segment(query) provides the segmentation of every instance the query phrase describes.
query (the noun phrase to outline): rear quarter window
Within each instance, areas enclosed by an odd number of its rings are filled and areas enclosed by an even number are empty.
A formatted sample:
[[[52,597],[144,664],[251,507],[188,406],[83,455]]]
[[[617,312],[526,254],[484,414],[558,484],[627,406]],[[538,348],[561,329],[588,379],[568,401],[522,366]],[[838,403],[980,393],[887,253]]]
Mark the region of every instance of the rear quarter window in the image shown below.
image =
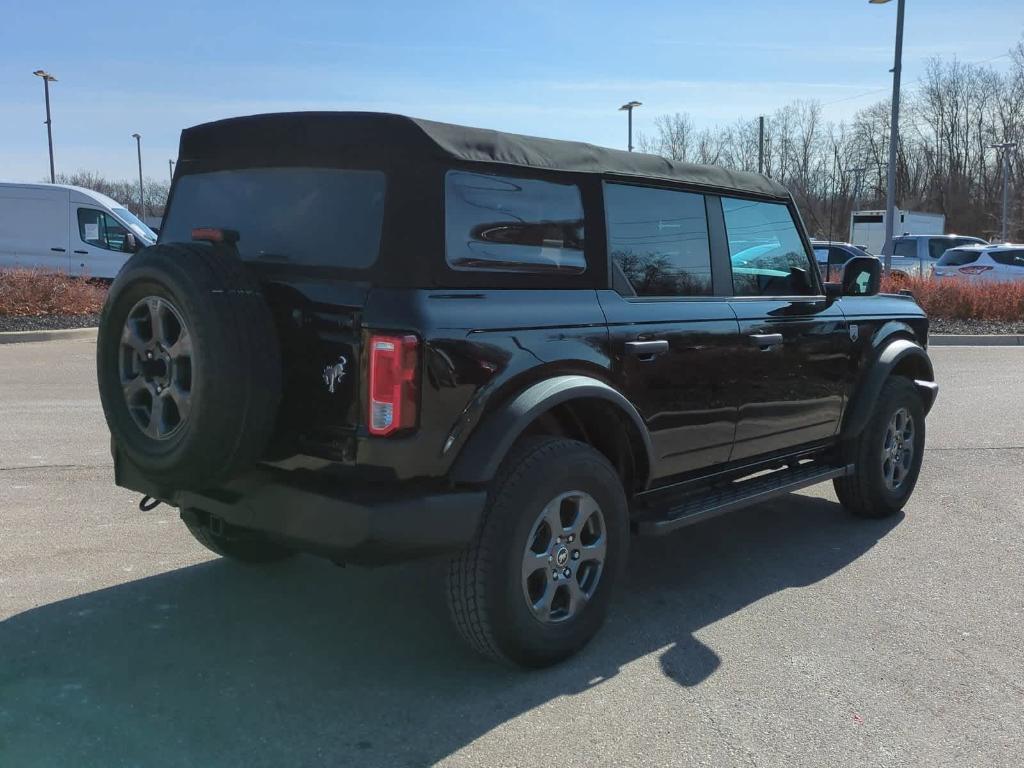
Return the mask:
[[[1002,265],[1024,268],[1024,249],[1017,249],[1019,250],[999,251],[990,252],[989,255],[993,260]]]
[[[238,250],[244,260],[357,269],[367,268],[376,261],[380,245],[387,177],[382,171],[280,167],[230,170],[186,175],[177,180],[160,238],[161,243],[189,241],[193,227],[211,227],[233,229],[239,232]]]
[[[445,235],[447,264],[453,270],[482,272],[578,274],[586,271],[584,217],[580,191],[577,185],[543,180],[456,171],[448,171],[445,178]]]

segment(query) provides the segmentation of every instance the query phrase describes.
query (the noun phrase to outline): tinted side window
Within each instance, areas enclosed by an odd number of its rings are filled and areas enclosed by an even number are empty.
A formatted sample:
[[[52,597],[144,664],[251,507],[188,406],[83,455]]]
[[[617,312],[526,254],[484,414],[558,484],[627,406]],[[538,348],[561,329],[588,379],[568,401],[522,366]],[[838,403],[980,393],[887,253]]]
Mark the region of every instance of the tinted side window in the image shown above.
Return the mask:
[[[456,270],[500,272],[573,274],[585,272],[584,237],[584,219],[580,191],[576,185],[537,180],[454,171],[448,171],[445,184],[446,259],[449,266]]]
[[[944,252],[950,248],[965,244],[965,242],[943,238],[937,238],[929,240],[929,256],[933,259],[937,259],[942,256]]]
[[[832,247],[829,252],[828,264],[837,265],[843,265],[853,256],[850,252],[841,248]]]
[[[788,206],[782,204],[722,197],[722,202],[732,267],[734,294],[742,296],[777,296],[810,295],[817,290],[810,273],[811,264]]]
[[[1024,268],[1024,250],[1013,250],[1011,251],[997,251],[989,252],[989,256],[999,264]]]
[[[894,248],[893,255],[898,257],[917,258],[917,242],[913,240],[897,240],[894,244]]]
[[[88,208],[79,208],[77,214],[80,237],[82,241],[91,245],[109,250],[121,252],[125,250],[125,237],[128,231],[112,217],[102,211]]]
[[[619,292],[644,296],[677,296],[710,295],[712,291],[710,253],[704,195],[686,192],[620,184],[606,183],[604,187],[609,254],[613,271],[613,285]],[[620,289],[620,283],[628,283],[629,289]]]

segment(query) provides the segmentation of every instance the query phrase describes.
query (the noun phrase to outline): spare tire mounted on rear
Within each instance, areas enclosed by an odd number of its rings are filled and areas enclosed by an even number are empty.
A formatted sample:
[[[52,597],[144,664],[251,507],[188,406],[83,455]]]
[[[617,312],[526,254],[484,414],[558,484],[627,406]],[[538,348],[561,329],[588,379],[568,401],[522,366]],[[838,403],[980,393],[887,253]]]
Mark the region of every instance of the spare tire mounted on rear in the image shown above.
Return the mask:
[[[100,322],[97,355],[99,389],[105,416],[114,440],[132,462],[149,477],[174,489],[199,489],[213,485],[250,466],[261,456],[272,434],[282,389],[280,350],[270,310],[256,281],[231,246],[199,244],[160,244],[133,255],[111,287]]]

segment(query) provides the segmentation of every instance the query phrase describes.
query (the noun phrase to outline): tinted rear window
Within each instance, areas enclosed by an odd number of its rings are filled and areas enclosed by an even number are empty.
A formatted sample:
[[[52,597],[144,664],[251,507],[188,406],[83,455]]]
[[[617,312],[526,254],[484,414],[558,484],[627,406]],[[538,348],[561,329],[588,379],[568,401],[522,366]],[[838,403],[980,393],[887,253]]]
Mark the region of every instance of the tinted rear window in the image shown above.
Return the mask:
[[[381,236],[386,180],[384,173],[378,171],[301,168],[260,168],[222,171],[182,176],[177,182],[170,208],[160,235],[160,242],[189,241],[194,227],[217,227],[237,230],[240,236],[238,247],[242,259],[358,269],[369,267],[377,258]]]
[[[981,252],[976,250],[956,249],[947,250],[937,263],[938,266],[959,266],[972,263],[977,260]]]
[[[455,270],[499,272],[575,274],[584,272],[586,267],[584,248],[584,217],[579,187],[574,185],[539,180],[455,171],[448,171],[445,183],[446,256],[448,265]]]

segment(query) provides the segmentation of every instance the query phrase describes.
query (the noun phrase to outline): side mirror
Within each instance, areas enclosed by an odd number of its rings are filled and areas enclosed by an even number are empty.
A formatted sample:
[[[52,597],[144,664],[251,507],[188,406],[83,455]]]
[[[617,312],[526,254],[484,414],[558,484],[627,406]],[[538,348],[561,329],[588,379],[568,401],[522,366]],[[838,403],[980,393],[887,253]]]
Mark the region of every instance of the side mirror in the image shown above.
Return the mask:
[[[880,289],[882,266],[880,260],[874,257],[858,256],[847,261],[843,268],[841,283],[842,296],[863,296],[879,294]]]
[[[122,248],[123,251],[129,253],[134,253],[139,250],[138,243],[133,233],[126,233]]]

